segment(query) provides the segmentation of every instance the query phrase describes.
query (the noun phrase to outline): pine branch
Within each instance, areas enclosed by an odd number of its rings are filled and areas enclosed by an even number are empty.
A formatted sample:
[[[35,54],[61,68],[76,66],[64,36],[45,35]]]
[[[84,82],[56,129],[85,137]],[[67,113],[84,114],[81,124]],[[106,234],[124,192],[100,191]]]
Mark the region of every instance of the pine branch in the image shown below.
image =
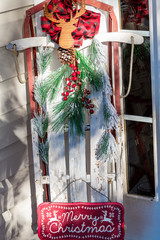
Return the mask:
[[[49,144],[47,139],[44,144],[44,142],[41,143],[41,142],[38,143],[38,147],[39,151],[40,159],[47,164],[48,164],[48,158]]]
[[[45,49],[44,51],[43,47],[39,47],[39,52],[37,54],[37,64],[39,72],[39,73],[44,74],[47,70],[47,69],[49,66],[52,60],[52,55],[53,49],[51,48],[45,48]]]
[[[68,97],[67,101],[63,101],[55,105],[53,109],[53,116],[54,120],[51,123],[53,131],[54,131],[58,132],[63,130],[64,124],[64,123],[68,123],[70,127],[71,132],[72,134],[75,128],[75,132],[79,135],[83,135],[84,129],[83,131],[84,125],[84,111],[82,106],[81,97],[81,91],[74,93]]]
[[[80,61],[79,64],[79,69],[81,69],[82,75],[82,80],[84,80],[85,79],[90,85],[93,90],[98,91],[102,89],[103,88],[102,77],[101,73],[97,67],[90,59],[86,57],[81,53],[78,51],[76,51],[76,58]]]
[[[36,100],[40,105],[42,108],[45,103],[48,97],[49,101],[53,101],[53,100],[58,92],[60,86],[63,80],[65,71],[69,68],[69,66],[63,65],[57,71],[50,74],[49,76],[39,83],[35,84],[35,91],[36,93],[35,98]],[[40,98],[40,102],[39,100]]]
[[[35,113],[34,112],[34,117],[33,121],[34,125],[34,129],[37,133],[42,139],[44,138],[47,132],[48,126],[48,116],[47,114],[39,113],[39,115]]]

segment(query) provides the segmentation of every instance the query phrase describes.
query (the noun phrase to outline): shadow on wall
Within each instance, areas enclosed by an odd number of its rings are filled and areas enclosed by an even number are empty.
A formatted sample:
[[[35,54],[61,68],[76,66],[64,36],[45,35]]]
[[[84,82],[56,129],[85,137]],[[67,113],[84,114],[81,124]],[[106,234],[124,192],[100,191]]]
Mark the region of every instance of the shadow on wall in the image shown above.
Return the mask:
[[[18,81],[16,77],[7,78],[3,78],[5,70],[6,72],[8,68],[6,65],[5,69],[0,68],[2,72],[0,86],[0,100],[1,104],[0,111],[0,184],[0,239],[5,240],[15,239],[18,240],[20,235],[22,240],[32,239],[33,234],[36,230],[36,224],[37,220],[36,211],[37,211],[34,184],[34,177],[32,153],[32,146],[30,126],[30,112],[28,107],[28,103],[26,95],[28,90],[25,84],[21,85]],[[10,59],[12,63],[12,69],[14,64],[14,59],[12,59],[12,53],[8,53],[6,49],[2,49],[4,55],[10,55]],[[12,75],[16,76],[15,68]]]

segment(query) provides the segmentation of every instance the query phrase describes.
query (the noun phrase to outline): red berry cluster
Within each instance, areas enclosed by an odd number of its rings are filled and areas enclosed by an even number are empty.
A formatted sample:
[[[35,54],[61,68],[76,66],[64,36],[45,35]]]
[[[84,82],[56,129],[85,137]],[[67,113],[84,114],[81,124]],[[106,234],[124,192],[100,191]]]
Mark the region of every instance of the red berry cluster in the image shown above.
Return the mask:
[[[66,83],[64,88],[64,92],[62,93],[63,99],[65,101],[66,101],[68,96],[69,96],[69,94],[75,90],[77,86],[81,86],[82,82],[81,84],[81,80],[79,76],[81,72],[79,70],[78,72],[78,67],[73,64],[70,64],[70,66],[73,70],[72,74],[68,77],[65,78]]]
[[[85,108],[90,110],[90,114],[93,114],[94,112],[93,107],[94,109],[94,103],[93,105],[91,99],[89,99],[88,95],[90,95],[90,91],[86,89],[84,89],[84,94],[82,98],[81,99],[83,108],[84,106]]]

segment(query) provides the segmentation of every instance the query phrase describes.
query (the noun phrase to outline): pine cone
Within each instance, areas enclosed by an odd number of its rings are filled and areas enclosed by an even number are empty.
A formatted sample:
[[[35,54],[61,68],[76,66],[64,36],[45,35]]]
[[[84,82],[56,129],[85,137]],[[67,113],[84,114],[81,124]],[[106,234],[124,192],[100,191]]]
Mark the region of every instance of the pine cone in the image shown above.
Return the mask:
[[[62,64],[66,64],[71,65],[69,64],[74,63],[75,57],[75,49],[73,48],[68,49],[64,49],[60,47],[58,49],[58,53],[59,59]]]

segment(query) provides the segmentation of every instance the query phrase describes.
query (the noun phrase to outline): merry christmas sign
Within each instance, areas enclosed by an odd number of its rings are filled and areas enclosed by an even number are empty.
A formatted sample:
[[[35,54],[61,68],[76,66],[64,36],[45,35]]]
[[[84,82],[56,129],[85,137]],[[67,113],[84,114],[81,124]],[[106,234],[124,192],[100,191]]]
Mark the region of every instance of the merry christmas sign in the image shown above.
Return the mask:
[[[95,239],[110,240],[124,240],[124,209],[122,205],[118,203],[43,203],[38,206],[38,235],[41,240],[51,240],[49,239],[58,240],[63,240],[86,239],[91,240]]]

